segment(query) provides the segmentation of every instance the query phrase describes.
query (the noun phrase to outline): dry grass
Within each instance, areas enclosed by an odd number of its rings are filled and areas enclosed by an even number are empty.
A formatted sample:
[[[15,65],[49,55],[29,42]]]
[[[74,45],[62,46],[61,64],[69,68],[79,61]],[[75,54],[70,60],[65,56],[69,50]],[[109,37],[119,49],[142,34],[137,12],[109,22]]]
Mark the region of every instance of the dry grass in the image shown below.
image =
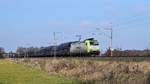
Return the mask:
[[[98,83],[107,84],[145,84],[149,84],[150,82],[150,62],[146,61],[140,62],[130,62],[112,61],[97,61],[85,60],[69,59],[71,60],[65,59],[28,59],[24,59],[20,60],[20,59],[16,61],[27,65],[36,67],[47,72],[51,74],[62,74],[68,77],[71,77],[84,80],[92,81],[95,83],[100,84]]]

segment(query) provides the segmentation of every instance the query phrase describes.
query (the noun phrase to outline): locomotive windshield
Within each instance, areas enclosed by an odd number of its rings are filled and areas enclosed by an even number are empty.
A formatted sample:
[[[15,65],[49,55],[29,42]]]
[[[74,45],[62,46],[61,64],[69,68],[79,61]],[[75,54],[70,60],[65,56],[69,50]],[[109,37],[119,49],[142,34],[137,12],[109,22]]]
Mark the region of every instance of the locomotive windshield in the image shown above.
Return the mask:
[[[99,45],[98,41],[96,40],[94,40],[89,43],[92,45]]]

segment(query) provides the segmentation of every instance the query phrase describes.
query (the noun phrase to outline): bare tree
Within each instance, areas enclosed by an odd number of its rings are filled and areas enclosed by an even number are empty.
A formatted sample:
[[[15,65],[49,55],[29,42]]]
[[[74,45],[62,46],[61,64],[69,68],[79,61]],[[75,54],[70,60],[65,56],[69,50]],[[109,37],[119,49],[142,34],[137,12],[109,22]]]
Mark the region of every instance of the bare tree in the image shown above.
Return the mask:
[[[0,47],[0,58],[4,58],[4,55],[3,55],[5,52],[4,48]]]

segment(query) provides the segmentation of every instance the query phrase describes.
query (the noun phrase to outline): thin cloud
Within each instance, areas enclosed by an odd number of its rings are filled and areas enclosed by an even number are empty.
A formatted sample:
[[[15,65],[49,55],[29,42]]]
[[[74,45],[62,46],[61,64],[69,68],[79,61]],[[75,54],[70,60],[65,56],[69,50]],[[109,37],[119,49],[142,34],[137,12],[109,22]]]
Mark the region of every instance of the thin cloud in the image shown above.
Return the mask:
[[[62,22],[49,22],[48,26],[49,25],[51,27],[57,27],[55,28],[59,27],[57,28],[62,27],[63,27],[67,25],[66,23]]]
[[[140,13],[145,13],[150,12],[150,5],[139,5],[134,8],[135,12]]]
[[[81,21],[79,25],[80,25],[81,28],[98,28],[105,27],[111,22],[109,21],[101,21],[103,22],[98,21],[100,22],[96,21],[98,22],[94,21],[85,20]]]

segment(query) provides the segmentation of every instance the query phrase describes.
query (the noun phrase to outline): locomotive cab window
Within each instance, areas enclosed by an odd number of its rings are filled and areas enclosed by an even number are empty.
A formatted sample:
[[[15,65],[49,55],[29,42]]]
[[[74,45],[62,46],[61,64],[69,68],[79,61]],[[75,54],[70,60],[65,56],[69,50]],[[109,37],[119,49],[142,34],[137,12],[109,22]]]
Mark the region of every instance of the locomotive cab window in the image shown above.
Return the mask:
[[[99,45],[98,41],[91,41],[90,44],[93,45]]]

